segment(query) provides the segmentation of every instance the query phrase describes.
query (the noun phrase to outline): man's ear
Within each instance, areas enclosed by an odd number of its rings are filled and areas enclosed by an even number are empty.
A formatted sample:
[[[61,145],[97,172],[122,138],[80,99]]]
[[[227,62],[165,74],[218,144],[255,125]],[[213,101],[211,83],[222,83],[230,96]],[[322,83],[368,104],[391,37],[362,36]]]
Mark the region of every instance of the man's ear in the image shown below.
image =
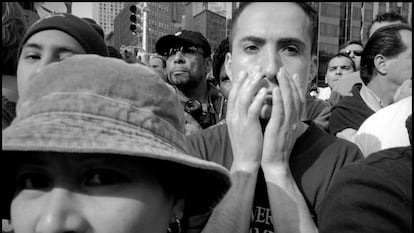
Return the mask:
[[[211,57],[208,57],[204,59],[205,67],[206,67],[205,74],[206,72],[205,76],[206,75],[212,70],[212,61]]]
[[[232,80],[231,64],[231,59],[232,57],[230,52],[227,52],[225,56],[225,63],[224,61],[225,69],[226,73],[230,80],[231,82]]]
[[[311,60],[310,73],[308,79],[308,83],[309,85],[316,76],[318,71],[318,59],[317,55],[312,55],[311,59],[313,60]]]
[[[377,54],[374,58],[374,67],[376,71],[382,75],[386,75],[387,74],[388,66],[387,58],[381,54]]]

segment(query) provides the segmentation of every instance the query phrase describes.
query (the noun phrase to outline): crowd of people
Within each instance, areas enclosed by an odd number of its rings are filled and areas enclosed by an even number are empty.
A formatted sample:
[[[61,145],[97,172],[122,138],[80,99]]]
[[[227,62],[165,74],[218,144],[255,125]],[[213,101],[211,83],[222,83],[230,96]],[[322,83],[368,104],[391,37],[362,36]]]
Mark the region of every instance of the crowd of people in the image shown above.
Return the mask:
[[[126,58],[116,48],[106,45],[102,28],[93,20],[64,13],[53,13],[28,27],[23,11],[17,2],[2,2],[2,169],[3,173],[2,232],[115,232],[188,233],[353,232],[412,232],[412,28],[405,18],[394,12],[379,14],[371,24],[368,41],[364,44],[354,40],[346,42],[328,62],[325,79],[327,87],[316,89],[316,94],[311,94],[311,87],[318,70],[318,14],[310,4],[297,2],[246,2],[241,4],[233,20],[230,33],[213,52],[207,39],[199,32],[186,30],[160,37],[155,46],[156,54],[144,62],[136,58]]]

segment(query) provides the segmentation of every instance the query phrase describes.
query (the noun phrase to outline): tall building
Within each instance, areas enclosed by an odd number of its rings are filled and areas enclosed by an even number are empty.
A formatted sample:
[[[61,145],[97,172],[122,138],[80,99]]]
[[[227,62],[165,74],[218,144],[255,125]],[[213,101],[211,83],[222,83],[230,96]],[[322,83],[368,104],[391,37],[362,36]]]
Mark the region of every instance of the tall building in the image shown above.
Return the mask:
[[[105,35],[107,35],[112,31],[114,30],[114,20],[115,18],[124,7],[125,3],[123,2],[94,2],[92,6],[92,18],[103,28]]]
[[[213,51],[217,48],[219,44],[226,36],[227,23],[226,16],[226,12],[227,6],[225,3],[211,2],[185,2],[185,20],[184,29],[188,30],[197,31],[201,32],[206,38],[210,44]]]
[[[161,37],[168,34],[173,34],[182,28],[181,22],[184,11],[184,7],[183,2],[147,2],[147,30],[146,34],[147,42],[147,53],[155,53],[155,42]],[[134,46],[139,47],[141,51],[144,47],[143,43],[144,13],[144,2],[131,2],[127,4],[115,18],[114,23],[114,46],[119,49],[122,45],[127,46]],[[131,14],[129,9],[131,5],[136,5],[138,9],[137,13],[139,28],[137,35],[133,35],[129,28],[131,24],[129,18]]]
[[[131,5],[137,5],[139,2],[128,2],[124,7],[114,19],[113,46],[119,50],[122,45],[127,46],[142,46],[142,35],[141,37],[137,35],[133,35],[129,28],[130,28],[130,20],[129,18],[131,14],[130,9]],[[137,20],[140,25],[141,23],[142,14],[141,9],[137,9]]]

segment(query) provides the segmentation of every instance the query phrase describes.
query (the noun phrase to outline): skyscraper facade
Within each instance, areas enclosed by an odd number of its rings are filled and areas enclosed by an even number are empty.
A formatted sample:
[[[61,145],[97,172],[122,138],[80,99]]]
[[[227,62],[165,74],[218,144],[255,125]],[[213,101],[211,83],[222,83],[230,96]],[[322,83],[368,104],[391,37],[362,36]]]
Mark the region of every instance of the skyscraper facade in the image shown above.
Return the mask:
[[[114,30],[114,20],[115,18],[124,7],[125,3],[123,2],[94,2],[92,5],[92,16],[101,27],[103,28],[105,35],[109,34],[110,32]]]
[[[227,22],[226,18],[226,14],[227,4],[223,2],[185,2],[185,20],[184,29],[188,30],[197,31],[201,32],[206,38],[208,40],[213,51],[226,36]]]

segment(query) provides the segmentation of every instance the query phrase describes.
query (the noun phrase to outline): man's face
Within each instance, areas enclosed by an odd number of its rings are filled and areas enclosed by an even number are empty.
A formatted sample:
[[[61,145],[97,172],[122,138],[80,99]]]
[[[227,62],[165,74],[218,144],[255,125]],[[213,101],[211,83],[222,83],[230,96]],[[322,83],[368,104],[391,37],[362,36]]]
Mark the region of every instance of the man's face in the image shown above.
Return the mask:
[[[259,66],[266,76],[263,80],[263,86],[268,88],[268,98],[271,98],[271,90],[276,84],[275,78],[280,68],[284,67],[289,75],[297,74],[300,80],[298,86],[299,90],[305,95],[309,81],[311,80],[316,69],[317,57],[311,55],[311,21],[304,11],[294,3],[270,2],[252,3],[242,12],[237,21],[233,32],[232,49],[232,53],[226,55],[226,70],[229,77],[233,80],[237,80],[241,71],[244,70],[248,73],[251,73],[255,66]],[[269,117],[269,109],[271,109],[271,103],[267,102],[262,108],[261,113],[261,117],[265,119]]]
[[[341,56],[337,57],[335,57],[329,61],[327,70],[326,75],[326,80],[329,86],[329,87],[333,88],[333,87],[338,80],[344,75],[354,72],[354,70],[352,66],[352,61],[348,58]]]
[[[23,46],[21,54],[19,59],[17,71],[18,92],[23,93],[29,84],[31,75],[41,71],[45,66],[51,63],[60,61],[75,54],[85,54],[86,52],[80,44],[73,37],[68,34],[58,30],[46,30],[34,34],[29,38]]]
[[[339,51],[342,53],[344,53],[350,56],[354,62],[356,67],[356,70],[360,70],[360,62],[363,49],[363,48],[361,45],[357,44],[351,44]]]
[[[170,84],[177,86],[181,90],[197,87],[202,81],[206,79],[207,72],[208,70],[207,59],[204,59],[202,50],[200,48],[193,46],[178,46],[177,48],[173,48],[173,52],[167,55],[167,70],[168,80]]]
[[[162,58],[156,57],[151,57],[151,59],[149,61],[149,66],[153,68],[153,69],[159,73],[164,80],[166,79],[166,73],[165,68],[161,59]]]
[[[392,82],[399,86],[407,79],[412,79],[412,31],[407,30],[403,30],[399,32],[403,43],[407,48],[402,52],[395,57],[387,59],[388,66],[387,73],[387,78]]]

